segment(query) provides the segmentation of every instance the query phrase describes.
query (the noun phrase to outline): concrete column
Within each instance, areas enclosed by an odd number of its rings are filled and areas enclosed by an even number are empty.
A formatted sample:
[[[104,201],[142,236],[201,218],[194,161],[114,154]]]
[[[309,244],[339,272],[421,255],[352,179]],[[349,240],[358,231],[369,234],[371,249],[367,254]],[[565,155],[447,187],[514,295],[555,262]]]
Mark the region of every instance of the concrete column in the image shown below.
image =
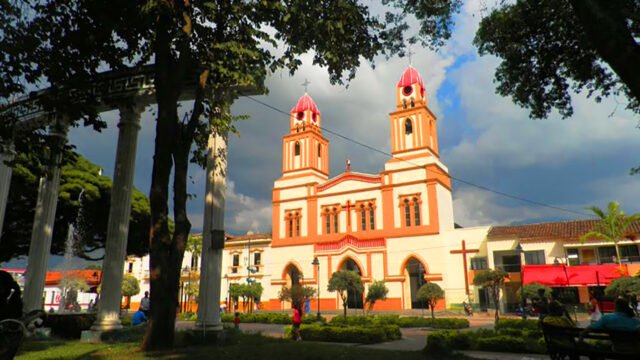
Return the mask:
[[[209,137],[208,146],[207,169],[207,176],[203,230],[203,239],[199,295],[198,318],[196,326],[213,330],[222,330],[220,311],[221,283],[222,275],[222,254],[224,246],[224,215],[226,184],[227,158],[227,134],[212,133]]]
[[[6,208],[12,175],[12,167],[7,166],[5,162],[11,162],[14,158],[13,144],[4,144],[0,143],[0,241],[2,241],[2,233],[4,220],[6,212]]]
[[[63,146],[66,140],[67,125],[57,125],[50,128],[50,135],[54,141],[50,149],[50,155],[45,171],[45,175],[41,178],[36,206],[28,257],[23,300],[23,311],[27,312],[42,309],[45,279],[50,251],[57,205],[60,176],[60,163],[62,158]]]
[[[144,106],[128,106],[124,105],[119,108],[120,113],[119,132],[109,214],[105,252],[102,269],[102,285],[97,319],[91,329],[100,331],[122,328],[120,320],[121,291],[130,219],[132,194],[140,119]]]

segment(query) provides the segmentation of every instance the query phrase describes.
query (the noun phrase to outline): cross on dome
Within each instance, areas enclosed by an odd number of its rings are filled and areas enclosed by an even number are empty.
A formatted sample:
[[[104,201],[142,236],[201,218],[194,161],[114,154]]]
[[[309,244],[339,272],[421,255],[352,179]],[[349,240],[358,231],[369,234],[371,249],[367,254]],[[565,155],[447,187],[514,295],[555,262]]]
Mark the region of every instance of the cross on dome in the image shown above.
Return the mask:
[[[305,90],[305,95],[308,91],[308,85],[312,84],[311,83],[306,77],[305,80],[301,85],[304,86]]]

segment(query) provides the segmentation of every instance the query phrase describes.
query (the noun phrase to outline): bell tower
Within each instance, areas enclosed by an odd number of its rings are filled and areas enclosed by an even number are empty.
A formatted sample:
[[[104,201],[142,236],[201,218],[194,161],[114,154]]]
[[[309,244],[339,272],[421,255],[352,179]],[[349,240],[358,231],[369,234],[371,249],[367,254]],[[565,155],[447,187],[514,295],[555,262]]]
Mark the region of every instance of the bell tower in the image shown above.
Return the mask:
[[[428,109],[424,83],[422,78],[416,69],[409,65],[402,75],[396,86],[396,110],[390,114],[391,135],[392,153],[394,156],[427,151],[431,155],[439,157],[436,122],[436,118],[432,112]]]
[[[319,176],[325,180],[328,178],[329,166],[328,154],[329,156],[328,141],[322,136],[321,127],[321,114],[312,98],[306,92],[292,109],[290,113],[290,133],[283,137],[283,176],[308,173]]]

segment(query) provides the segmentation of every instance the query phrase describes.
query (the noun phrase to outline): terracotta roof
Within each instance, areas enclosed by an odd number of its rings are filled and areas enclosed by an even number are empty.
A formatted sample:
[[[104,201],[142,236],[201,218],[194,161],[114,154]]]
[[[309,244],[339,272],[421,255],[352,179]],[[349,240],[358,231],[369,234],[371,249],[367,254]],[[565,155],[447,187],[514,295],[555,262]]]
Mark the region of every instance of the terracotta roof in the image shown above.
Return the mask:
[[[292,108],[291,113],[295,113],[302,112],[306,110],[310,110],[313,114],[320,114],[318,108],[313,100],[309,95],[305,93],[298,101],[296,105]]]
[[[240,241],[247,240],[266,239],[271,239],[271,234],[252,234],[236,236],[227,234],[226,237],[226,241]]]
[[[46,273],[45,284],[48,285],[57,285],[63,278],[70,277],[77,277],[82,278],[86,281],[89,286],[96,286],[100,284],[102,272],[99,270],[71,270],[67,271],[50,271]]]
[[[551,222],[509,226],[493,226],[486,237],[489,239],[516,238],[521,239],[577,239],[589,231],[600,220],[594,219],[588,220],[580,220],[561,222]],[[631,227],[631,231],[634,235],[640,233],[640,222],[636,222]]]

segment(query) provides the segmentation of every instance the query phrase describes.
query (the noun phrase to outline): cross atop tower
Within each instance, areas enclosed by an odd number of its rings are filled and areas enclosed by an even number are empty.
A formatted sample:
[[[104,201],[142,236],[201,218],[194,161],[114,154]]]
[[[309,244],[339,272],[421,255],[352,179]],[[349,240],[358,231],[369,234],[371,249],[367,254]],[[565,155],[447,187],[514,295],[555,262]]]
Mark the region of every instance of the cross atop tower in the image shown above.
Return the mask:
[[[412,65],[412,55],[415,55],[415,52],[413,52],[411,46],[408,47],[407,55],[409,59],[409,65]]]
[[[305,90],[305,93],[309,92],[308,91],[308,86],[311,82],[306,78],[305,77],[305,81],[300,85],[304,86]]]

